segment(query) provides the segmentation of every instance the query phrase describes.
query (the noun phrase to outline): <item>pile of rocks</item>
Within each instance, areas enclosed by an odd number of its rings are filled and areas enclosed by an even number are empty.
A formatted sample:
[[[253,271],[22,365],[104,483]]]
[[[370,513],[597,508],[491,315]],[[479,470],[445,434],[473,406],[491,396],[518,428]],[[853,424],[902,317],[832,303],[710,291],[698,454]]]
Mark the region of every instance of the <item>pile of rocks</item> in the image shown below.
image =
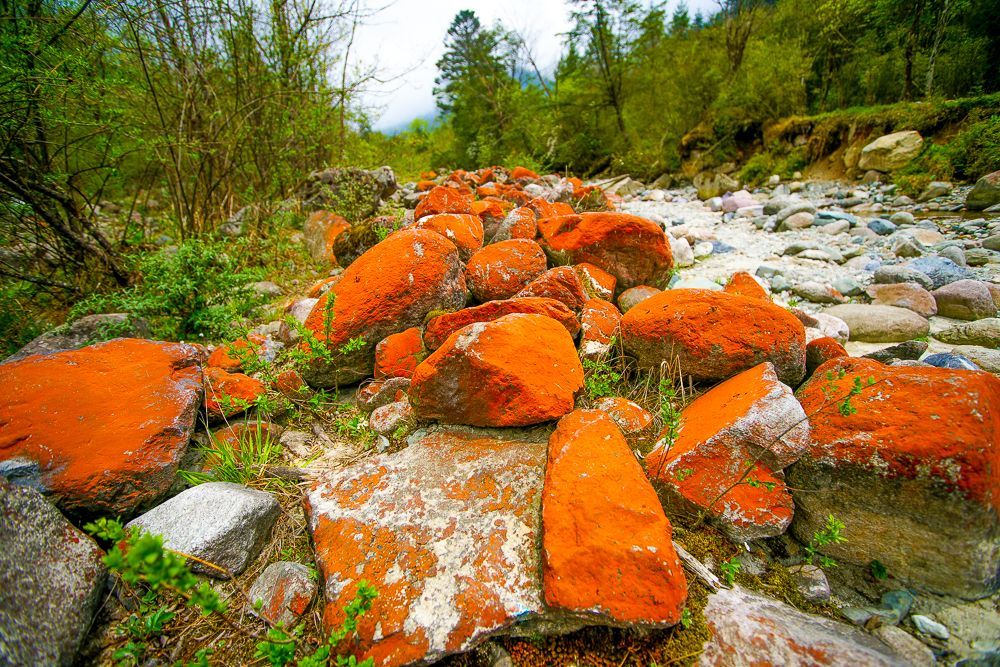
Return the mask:
[[[763,271],[739,235],[757,235],[768,248],[784,235],[819,234],[828,241],[778,256],[789,266],[829,266],[834,276],[859,257],[874,275],[872,243],[897,243],[848,212],[741,191],[707,204],[683,201],[684,192],[643,191],[633,180],[610,193],[572,179],[498,168],[430,177],[393,195],[413,208],[399,227],[349,222],[320,210],[306,221],[305,237],[316,257],[342,266],[287,307],[309,334],[303,340],[277,322],[209,354],[194,346],[128,339],[0,363],[0,473],[14,484],[0,484],[0,582],[20,581],[21,558],[68,574],[36,582],[13,603],[0,602],[1,655],[16,663],[38,654],[69,663],[85,633],[105,582],[97,546],[67,522],[104,514],[135,517],[132,524],[163,535],[168,546],[219,566],[198,568],[211,577],[239,576],[256,559],[280,515],[276,498],[266,492],[214,481],[181,491],[175,475],[183,466],[200,404],[209,422],[238,415],[268,390],[288,395],[363,382],[355,396],[383,450],[347,464],[313,464],[304,505],[322,581],[323,622],[337,627],[362,578],[380,593],[359,627],[353,651],[382,665],[426,664],[503,634],[563,633],[588,625],[664,629],[682,621],[690,583],[685,566],[713,590],[704,613],[710,635],[702,664],[762,663],[891,664],[928,660],[925,644],[895,627],[872,635],[739,588],[727,588],[674,542],[672,521],[694,526],[705,519],[734,543],[782,543],[770,565],[802,563],[801,545],[813,543],[831,514],[845,522],[848,541],[821,545],[823,553],[861,571],[876,561],[891,572],[894,584],[958,599],[986,599],[998,589],[1000,380],[985,371],[897,362],[906,350],[877,360],[848,355],[856,340],[919,343],[943,314],[968,320],[967,340],[997,348],[995,288],[974,270],[929,253],[892,269],[905,279],[873,281],[870,304],[840,304],[820,313],[785,309],[774,279],[793,271]],[[664,366],[698,387],[698,397],[665,421],[621,395],[592,402],[585,393],[586,376],[616,348],[629,357],[638,381],[658,380]],[[262,617],[291,622],[308,607],[315,590],[299,563],[272,563],[252,586]],[[246,355],[278,355],[282,343],[313,354],[307,368],[266,377],[243,373]],[[867,293],[859,290],[809,286],[798,290],[828,304]],[[24,599],[75,599],[69,615]],[[907,621],[936,650],[932,619]],[[798,570],[814,589],[822,571]],[[53,529],[24,532],[22,526],[41,521]],[[679,263],[693,265],[681,280],[674,274]]]

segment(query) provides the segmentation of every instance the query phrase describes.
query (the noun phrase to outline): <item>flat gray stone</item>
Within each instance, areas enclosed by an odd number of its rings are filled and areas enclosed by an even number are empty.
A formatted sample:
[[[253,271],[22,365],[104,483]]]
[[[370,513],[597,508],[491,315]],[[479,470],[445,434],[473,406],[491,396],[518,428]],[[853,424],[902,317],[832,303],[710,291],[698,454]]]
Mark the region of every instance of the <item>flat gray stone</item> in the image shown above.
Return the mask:
[[[289,629],[307,611],[317,591],[317,583],[311,578],[309,568],[299,563],[280,561],[269,565],[258,577],[248,591],[249,603],[249,611],[255,615],[275,624],[280,623]]]
[[[972,345],[995,349],[1000,348],[1000,318],[993,317],[957,325],[943,331],[934,334],[933,337],[942,342],[958,345]]]
[[[102,596],[107,572],[102,560],[104,553],[91,538],[74,527],[36,490],[9,484],[0,477],[0,617],[0,665],[71,665],[88,631]]]
[[[234,575],[241,573],[254,560],[269,537],[274,524],[280,513],[279,504],[272,494],[227,482],[209,482],[186,490],[129,523],[128,527],[137,526],[148,532],[163,536],[165,547],[199,558],[224,568]],[[194,562],[191,569],[219,578],[228,578],[223,572]]]
[[[826,314],[836,317],[846,322],[850,330],[850,340],[868,342],[901,342],[928,335],[930,325],[926,319],[908,309],[885,305],[841,304],[825,310]]]
[[[16,361],[32,355],[41,354],[51,354],[57,352],[77,349],[95,343],[121,337],[149,338],[151,333],[147,322],[140,318],[135,318],[122,313],[88,315],[70,323],[41,334],[5,360],[4,362]]]

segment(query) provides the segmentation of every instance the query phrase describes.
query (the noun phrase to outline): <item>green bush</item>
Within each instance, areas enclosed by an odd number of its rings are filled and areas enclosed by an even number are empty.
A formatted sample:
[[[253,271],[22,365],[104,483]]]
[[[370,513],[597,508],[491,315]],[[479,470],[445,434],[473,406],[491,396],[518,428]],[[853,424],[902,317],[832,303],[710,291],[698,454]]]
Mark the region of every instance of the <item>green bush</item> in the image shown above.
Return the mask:
[[[0,359],[12,354],[43,332],[45,328],[34,313],[33,302],[39,298],[39,294],[32,294],[31,289],[23,285],[4,286],[0,291]]]
[[[192,239],[182,243],[174,251],[162,250],[140,255],[135,261],[135,268],[141,277],[134,287],[122,291],[94,295],[77,304],[70,312],[71,320],[87,314],[106,312],[124,312],[147,319],[155,338],[176,340],[187,337],[223,338],[229,336],[232,323],[245,317],[263,301],[247,284],[259,279],[258,272],[242,268],[237,259],[247,252],[243,241],[219,242]]]

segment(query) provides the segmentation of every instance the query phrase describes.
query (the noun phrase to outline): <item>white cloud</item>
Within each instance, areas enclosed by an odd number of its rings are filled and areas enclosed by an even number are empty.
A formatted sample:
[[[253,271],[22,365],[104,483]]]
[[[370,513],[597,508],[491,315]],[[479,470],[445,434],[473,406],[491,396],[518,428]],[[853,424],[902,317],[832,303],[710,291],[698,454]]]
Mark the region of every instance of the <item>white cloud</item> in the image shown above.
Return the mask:
[[[352,61],[360,65],[377,67],[382,78],[393,79],[385,84],[373,84],[363,94],[363,102],[372,109],[376,129],[392,128],[435,110],[433,94],[434,80],[437,74],[436,63],[444,51],[443,43],[448,28],[457,12],[463,9],[472,9],[486,26],[500,20],[507,28],[519,30],[533,46],[539,66],[549,72],[557,62],[562,48],[563,34],[570,28],[570,4],[565,0],[398,0],[358,29]],[[713,11],[717,5],[711,0],[689,0],[688,5],[691,10]],[[671,0],[671,10],[678,0]]]

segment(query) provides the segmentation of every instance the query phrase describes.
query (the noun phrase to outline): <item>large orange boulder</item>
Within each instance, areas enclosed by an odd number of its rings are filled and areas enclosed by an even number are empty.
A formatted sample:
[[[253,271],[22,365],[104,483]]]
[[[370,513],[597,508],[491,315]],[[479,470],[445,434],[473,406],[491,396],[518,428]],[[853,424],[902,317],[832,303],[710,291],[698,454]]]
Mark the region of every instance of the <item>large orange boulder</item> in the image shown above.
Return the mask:
[[[305,324],[326,346],[333,356],[330,361],[317,356],[303,375],[311,386],[326,387],[358,381],[370,375],[373,367],[375,345],[388,336],[421,324],[428,313],[434,310],[454,310],[464,306],[466,291],[463,269],[456,246],[440,234],[428,230],[406,229],[394,233],[362,255],[345,270],[340,281],[316,302]]]
[[[622,316],[616,305],[601,299],[590,299],[584,305],[580,313],[581,337],[580,335],[579,353],[582,359],[595,360],[610,353],[613,341],[619,334],[619,329]]]
[[[509,176],[511,180],[518,181],[527,181],[539,179],[539,175],[535,172],[523,166],[515,166],[513,170],[511,171]]]
[[[850,356],[846,350],[838,341],[830,337],[825,336],[815,339],[809,342],[806,347],[807,359],[807,373],[810,377],[819,366],[833,359]]]
[[[471,256],[466,266],[466,280],[469,289],[475,298],[482,302],[510,298],[546,271],[547,261],[544,252],[535,241],[527,239],[513,239],[488,245]]]
[[[669,277],[674,266],[669,243],[662,229],[654,222],[634,215],[615,213],[582,213],[573,215],[565,215],[539,220],[538,225],[544,249],[565,263],[591,263],[614,275],[621,289],[643,284],[662,285]]]
[[[431,230],[440,234],[456,245],[463,261],[467,261],[473,254],[483,246],[484,231],[482,222],[478,216],[469,214],[437,214],[422,218],[414,225],[418,229],[424,229]]]
[[[558,321],[574,338],[581,328],[575,314],[561,302],[553,299],[534,297],[525,297],[496,301],[492,301],[451,313],[442,314],[431,319],[427,324],[424,335],[424,342],[429,350],[435,350],[441,346],[450,335],[462,328],[474,323],[492,321],[511,314],[520,313],[544,315]]]
[[[344,622],[343,608],[355,596],[359,579],[367,580],[379,591],[370,612],[358,624],[358,643],[350,647],[360,659],[371,657],[382,667],[432,663],[451,653],[466,652],[489,637],[511,631],[519,622],[545,621],[548,614],[541,596],[540,509],[545,459],[545,442],[479,436],[464,432],[438,431],[391,455],[374,456],[347,468],[335,468],[321,476],[306,498],[309,525],[324,586],[325,603],[324,622],[329,631]]]
[[[519,238],[534,239],[537,234],[537,216],[532,209],[523,206],[512,209],[498,226],[492,238],[493,242]]]
[[[542,500],[543,540],[543,579],[546,604],[588,618],[596,617],[613,624],[671,626],[679,622],[687,595],[686,577],[671,540],[671,526],[650,483],[617,426],[607,414],[594,410],[578,410],[562,418],[550,439]]]
[[[1000,494],[1000,379],[984,372],[925,367],[887,366],[870,359],[836,358],[819,367],[797,394],[811,422],[811,440],[805,455],[787,471],[798,509],[792,529],[798,538],[808,541],[831,514],[844,523],[847,542],[825,546],[822,553],[863,567],[878,559],[897,579],[943,593],[970,598],[989,596],[1000,585],[1000,522],[998,518]],[[843,400],[860,387],[845,409]]]
[[[473,198],[467,193],[453,187],[439,186],[430,190],[419,202],[414,212],[414,219],[419,220],[427,215],[446,214],[471,214]]]
[[[531,425],[555,419],[572,411],[576,394],[583,388],[583,370],[570,334],[553,318],[534,314],[510,314],[493,321],[472,324],[454,333],[416,369],[412,379],[410,398],[419,419],[434,419],[447,423],[502,427]]]
[[[119,339],[77,350],[30,357],[0,366],[0,468],[7,479],[43,490],[63,511],[73,515],[128,515],[162,500],[175,480],[178,466],[190,439],[202,396],[202,372],[199,366],[200,353],[193,346],[133,339]]]
[[[337,236],[351,227],[350,223],[343,217],[332,212],[320,210],[314,212],[306,219],[303,229],[303,234],[307,250],[312,258],[317,261],[326,261],[332,264],[336,264],[336,259],[334,251],[334,246]]]
[[[712,382],[724,379],[766,361],[773,363],[780,381],[795,387],[805,375],[805,328],[793,314],[774,304],[733,294],[701,289],[677,289],[663,292],[640,303],[622,317],[621,330],[625,348],[646,368],[658,368],[663,361],[678,361],[682,373],[697,382]]]
[[[572,267],[564,266],[547,270],[517,293],[517,297],[542,297],[558,300],[574,311],[579,310],[589,298],[578,274]]]
[[[388,336],[377,344],[375,352],[375,360],[374,375],[375,379],[380,379],[397,377],[410,378],[416,367],[426,356],[421,329],[413,327],[402,332]]]
[[[647,471],[670,511],[693,515],[704,512],[732,541],[741,542],[782,534],[791,522],[794,504],[778,472],[797,460],[808,444],[809,425],[804,412],[789,387],[779,382],[771,364],[764,363],[725,381],[699,397],[684,409],[673,442],[668,428],[662,433],[657,447],[646,457]]]

